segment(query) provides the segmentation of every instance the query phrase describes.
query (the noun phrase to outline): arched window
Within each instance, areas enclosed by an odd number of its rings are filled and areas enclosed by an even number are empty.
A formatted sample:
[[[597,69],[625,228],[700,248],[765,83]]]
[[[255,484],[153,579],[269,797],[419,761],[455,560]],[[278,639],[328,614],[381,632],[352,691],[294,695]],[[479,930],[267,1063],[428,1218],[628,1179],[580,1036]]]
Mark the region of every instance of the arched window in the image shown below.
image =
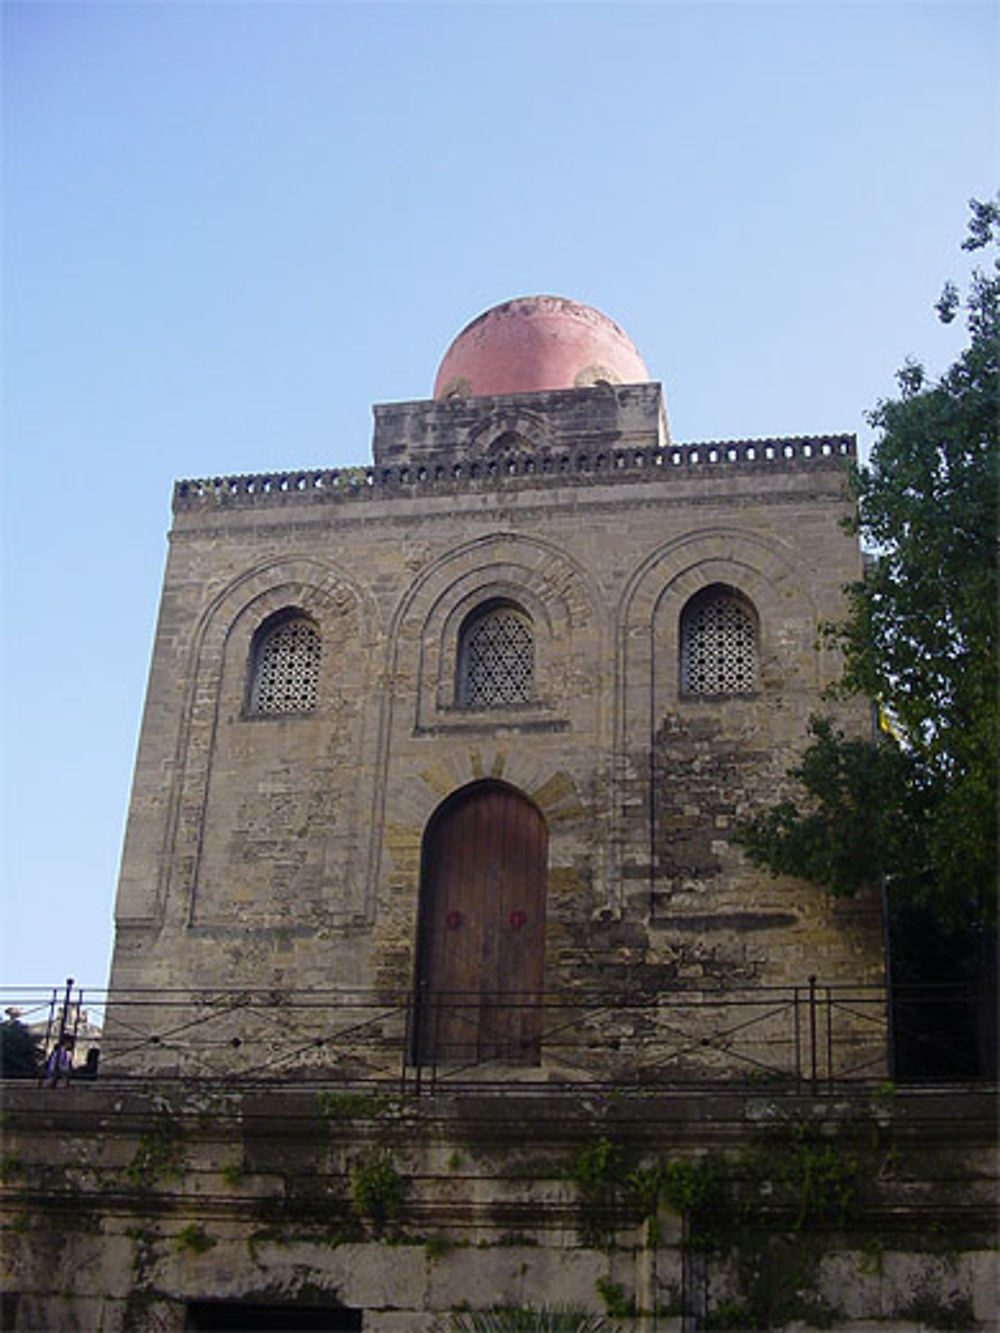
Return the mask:
[[[531,619],[520,608],[508,602],[492,602],[474,612],[463,625],[459,639],[457,696],[460,705],[467,708],[491,708],[530,701],[533,695],[534,677],[534,636]]]
[[[316,706],[321,652],[321,638],[317,627],[312,620],[298,612],[285,612],[272,617],[261,626],[254,638],[251,653],[248,711],[252,714],[261,715],[307,712]]]
[[[681,680],[683,693],[693,695],[724,695],[753,693],[757,686],[758,631],[757,616],[751,603],[739,593],[722,585],[713,585],[691,599],[684,609],[681,619]]]

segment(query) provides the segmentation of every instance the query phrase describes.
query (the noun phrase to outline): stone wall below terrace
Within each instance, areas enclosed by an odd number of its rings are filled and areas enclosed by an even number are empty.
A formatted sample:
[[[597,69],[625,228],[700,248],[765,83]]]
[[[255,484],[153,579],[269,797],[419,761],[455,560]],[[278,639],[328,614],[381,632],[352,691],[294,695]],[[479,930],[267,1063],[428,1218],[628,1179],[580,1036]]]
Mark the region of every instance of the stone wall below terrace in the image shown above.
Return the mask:
[[[343,1090],[141,1091],[124,1083],[52,1089],[6,1084],[3,1174],[3,1328],[12,1330],[93,1329],[113,1333],[222,1327],[220,1315],[271,1308],[275,1327],[361,1328],[384,1333],[445,1329],[454,1308],[570,1306],[611,1316],[621,1327],[677,1333],[713,1328],[823,1327],[850,1333],[915,1333],[931,1326],[983,1330],[997,1326],[995,1098],[985,1089],[880,1090],[850,1097],[806,1097],[787,1094],[560,1095],[522,1090],[416,1098]]]

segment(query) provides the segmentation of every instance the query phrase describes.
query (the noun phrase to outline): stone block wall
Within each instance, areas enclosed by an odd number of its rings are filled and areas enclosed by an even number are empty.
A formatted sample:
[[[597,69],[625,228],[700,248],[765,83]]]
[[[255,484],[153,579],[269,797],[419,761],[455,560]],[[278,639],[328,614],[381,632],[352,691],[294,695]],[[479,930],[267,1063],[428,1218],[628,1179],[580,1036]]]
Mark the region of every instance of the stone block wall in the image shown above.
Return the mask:
[[[223,1085],[163,1086],[154,1092],[101,1084],[53,1089],[5,1087],[4,1159],[1,1186],[4,1328],[16,1333],[55,1329],[180,1333],[216,1311],[272,1307],[273,1327],[302,1327],[309,1312],[325,1311],[323,1327],[386,1333],[446,1329],[454,1309],[569,1307],[610,1317],[622,1329],[691,1333],[709,1329],[824,1328],[847,1333],[921,1333],[926,1328],[990,1330],[997,1322],[996,1129],[992,1096],[957,1089],[897,1092],[887,1087],[856,1097],[815,1098],[776,1092],[630,1097],[538,1094],[523,1089],[422,1099],[335,1087],[236,1091]]]
[[[818,631],[843,610],[842,587],[862,574],[857,544],[842,532],[849,437],[679,447],[665,442],[658,385],[601,388],[450,403],[397,404],[378,411],[375,468],[180,483],[122,863],[111,988],[361,989],[391,999],[413,987],[423,832],[440,803],[467,785],[490,777],[512,785],[538,805],[548,829],[549,864],[545,990],[560,994],[718,987],[882,981],[879,904],[833,902],[811,887],[751,870],[732,837],[737,819],[786,792],[785,772],[805,743],[807,722],[839,667]],[[690,598],[714,584],[738,589],[759,617],[759,681],[751,695],[686,697],[679,682],[679,618]],[[464,709],[456,695],[459,632],[469,612],[493,600],[517,603],[533,623],[536,685],[528,702],[485,710]],[[302,715],[246,716],[247,676],[255,631],[273,614],[291,608],[311,618],[324,643],[316,708]],[[868,726],[864,708],[841,713],[848,728]]]

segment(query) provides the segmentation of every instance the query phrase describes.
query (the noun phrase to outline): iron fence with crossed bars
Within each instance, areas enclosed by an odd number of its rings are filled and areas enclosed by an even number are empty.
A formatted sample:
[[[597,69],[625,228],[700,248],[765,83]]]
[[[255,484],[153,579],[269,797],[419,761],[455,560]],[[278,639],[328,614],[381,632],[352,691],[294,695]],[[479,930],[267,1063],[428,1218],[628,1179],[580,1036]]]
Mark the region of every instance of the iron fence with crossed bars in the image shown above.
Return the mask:
[[[71,983],[55,989],[0,989],[0,1008],[37,1034],[45,1057],[61,1045],[73,1053],[65,1079],[171,1080],[252,1085],[287,1083],[378,1085],[415,1093],[495,1083],[553,1088],[578,1086],[655,1088],[778,1083],[816,1092],[882,1081],[891,1075],[894,1040],[923,1050],[929,1068],[938,1054],[953,1078],[976,1078],[975,1059],[962,1066],[960,1032],[967,1031],[975,997],[959,987],[922,988],[910,1001],[879,986],[826,985],[811,977],[801,985],[734,990],[670,990],[651,995],[573,993],[392,995],[367,991],[262,989],[86,990]],[[491,1027],[484,1014],[503,1020]]]

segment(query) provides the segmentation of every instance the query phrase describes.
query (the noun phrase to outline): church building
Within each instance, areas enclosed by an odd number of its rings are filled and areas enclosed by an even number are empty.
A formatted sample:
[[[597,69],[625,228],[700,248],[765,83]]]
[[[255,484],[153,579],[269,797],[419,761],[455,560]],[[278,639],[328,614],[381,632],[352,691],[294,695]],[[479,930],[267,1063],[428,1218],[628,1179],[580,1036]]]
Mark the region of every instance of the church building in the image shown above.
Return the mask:
[[[5,1084],[0,1324],[13,1332],[202,1333],[321,1329],[341,1333],[473,1333],[476,1328],[647,1333],[822,1327],[839,1333],[997,1327],[996,1123],[994,1091],[974,1086],[897,1087],[886,1081],[890,1025],[878,899],[843,900],[752,868],[737,843],[739,820],[785,795],[813,713],[835,709],[839,726],[865,735],[866,708],[823,698],[840,665],[821,632],[863,570],[857,542],[844,531],[852,436],[675,443],[660,388],[626,334],[601,312],[559,297],[511,299],[474,319],[445,352],[430,399],[377,406],[370,464],[179,482],[123,856],[110,993],[98,1069]]]
[[[179,482],[117,902],[112,991],[267,990],[281,1007],[304,993],[404,1002],[402,1029],[384,1033],[413,1066],[487,1060],[558,1076],[561,1056],[546,1036],[545,999],[556,996],[562,1033],[570,1006],[620,998],[653,1003],[662,995],[882,980],[879,905],[833,901],[810,885],[779,881],[749,866],[733,838],[738,819],[786,791],[786,773],[839,666],[820,629],[843,612],[843,586],[862,574],[858,543],[843,531],[850,435],[678,445],[671,439],[662,389],[621,327],[596,310],[560,297],[513,299],[480,315],[457,336],[439,365],[432,399],[377,406],[370,465]],[[655,1033],[606,1032],[604,1067],[663,1066]],[[168,1049],[126,1040],[120,1058],[130,1067],[176,1068]],[[329,1049],[300,1059],[333,1071]],[[104,1061],[118,1061],[112,1022]]]

